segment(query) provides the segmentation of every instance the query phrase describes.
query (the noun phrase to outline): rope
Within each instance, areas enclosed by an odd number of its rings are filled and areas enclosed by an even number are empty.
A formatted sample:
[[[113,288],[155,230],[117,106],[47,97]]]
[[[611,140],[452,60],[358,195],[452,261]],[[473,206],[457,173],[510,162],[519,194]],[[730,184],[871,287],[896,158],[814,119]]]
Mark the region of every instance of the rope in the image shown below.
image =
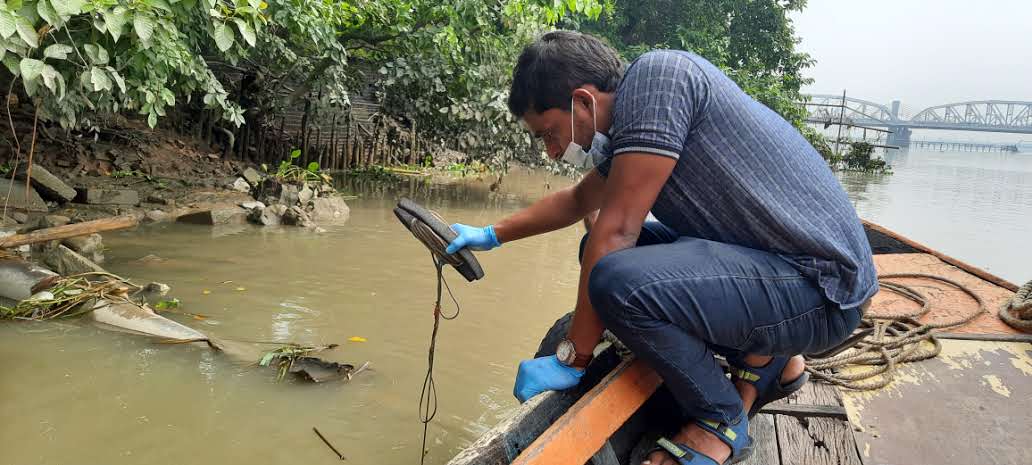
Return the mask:
[[[855,390],[869,390],[878,389],[891,383],[900,364],[933,358],[941,352],[941,344],[934,334],[944,330],[964,325],[986,312],[985,302],[969,288],[948,278],[920,273],[902,273],[878,276],[881,288],[900,295],[920,305],[919,310],[881,312],[876,315],[864,315],[860,328],[873,328],[873,332],[847,351],[831,357],[808,359],[806,369],[813,377],[828,383]],[[931,311],[931,305],[927,297],[912,287],[887,280],[900,278],[918,278],[942,282],[963,291],[979,305],[976,311],[946,321],[931,323],[921,323],[917,320]],[[850,365],[870,366],[870,369],[845,373],[841,369]]]
[[[436,292],[436,299],[434,307],[434,323],[428,351],[428,366],[423,385],[419,403],[420,420],[423,424],[422,444],[420,454],[420,465],[424,464],[427,453],[426,444],[429,424],[436,415],[438,404],[437,393],[433,375],[435,350],[440,320],[453,320],[458,317],[461,309],[443,275],[443,268],[447,260],[447,254],[442,253],[447,244],[434,248],[430,243],[439,244],[444,242],[421,221],[415,220],[412,230],[415,234],[431,251],[431,257],[435,267],[437,279]],[[454,314],[446,315],[441,311],[442,291],[442,283],[456,307]],[[430,238],[436,238],[436,241],[429,241]]]
[[[1000,319],[1013,328],[1026,332],[1032,332],[1032,281],[1029,281],[1018,289],[1014,296],[1000,308],[999,313]]]

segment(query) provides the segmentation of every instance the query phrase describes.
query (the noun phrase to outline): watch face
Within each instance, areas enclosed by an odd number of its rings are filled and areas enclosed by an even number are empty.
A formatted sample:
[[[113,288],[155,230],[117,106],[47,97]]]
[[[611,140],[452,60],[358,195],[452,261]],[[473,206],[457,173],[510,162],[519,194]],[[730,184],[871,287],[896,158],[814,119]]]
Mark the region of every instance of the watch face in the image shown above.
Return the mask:
[[[557,347],[556,355],[558,360],[566,364],[572,363],[575,358],[575,346],[571,341],[567,340],[563,340]]]

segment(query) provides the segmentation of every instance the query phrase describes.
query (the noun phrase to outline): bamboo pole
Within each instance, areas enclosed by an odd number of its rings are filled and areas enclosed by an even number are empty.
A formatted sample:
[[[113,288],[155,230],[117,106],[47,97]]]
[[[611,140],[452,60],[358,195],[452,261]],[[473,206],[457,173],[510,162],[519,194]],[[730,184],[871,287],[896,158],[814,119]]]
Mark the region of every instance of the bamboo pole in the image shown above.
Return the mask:
[[[86,222],[36,230],[26,234],[17,234],[0,239],[0,248],[8,248],[92,234],[100,232],[124,229],[136,226],[139,220],[132,216],[123,216],[100,219]]]

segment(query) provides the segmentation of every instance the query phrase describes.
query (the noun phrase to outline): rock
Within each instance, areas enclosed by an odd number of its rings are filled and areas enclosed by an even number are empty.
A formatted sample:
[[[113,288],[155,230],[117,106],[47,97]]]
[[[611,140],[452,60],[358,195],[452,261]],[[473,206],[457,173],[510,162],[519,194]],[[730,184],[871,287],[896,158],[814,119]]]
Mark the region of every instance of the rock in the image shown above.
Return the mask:
[[[21,212],[14,212],[10,214],[10,217],[16,221],[23,224],[29,221],[29,215],[25,213]]]
[[[41,248],[41,254],[43,262],[55,272],[65,276],[70,275],[92,272],[104,272],[103,268],[87,258],[77,253],[66,246],[59,244],[55,246],[46,246]]]
[[[242,224],[246,223],[247,215],[247,210],[234,206],[201,211],[177,217],[177,221],[183,223],[207,225],[219,225]]]
[[[40,229],[62,226],[69,224],[71,221],[70,217],[59,215],[46,215],[39,219],[38,225]]]
[[[152,210],[147,212],[144,216],[144,223],[155,223],[168,221],[170,216],[167,212],[160,210]]]
[[[315,226],[308,214],[301,208],[297,206],[290,206],[282,218],[282,224],[309,228]]]
[[[24,182],[12,182],[8,179],[4,177],[0,177],[0,194],[4,199],[8,198],[8,192],[11,193],[7,202],[7,208],[14,209],[44,212],[48,210],[45,203],[34,188],[29,187],[27,195]]]
[[[230,189],[241,192],[250,192],[251,186],[243,177],[239,177],[230,185]]]
[[[275,206],[266,207],[262,209],[256,209],[252,210],[249,218],[253,223],[265,226],[276,226],[282,224],[282,217],[287,207],[280,205],[273,205]],[[275,208],[277,207],[284,207],[282,208]]]
[[[36,190],[42,198],[62,202],[68,202],[72,200],[76,197],[76,191],[46,169],[37,165],[33,165],[31,172],[31,184]],[[27,178],[27,171],[24,167],[19,169],[16,175],[16,179],[23,180]]]
[[[299,200],[298,189],[296,186],[288,184],[284,184],[279,194],[280,203],[289,206],[287,207],[297,205]]]
[[[164,197],[158,194],[154,193],[152,193],[147,197],[146,201],[149,203],[161,204],[165,204],[166,200]]]
[[[268,207],[267,208],[271,209],[273,213],[279,216],[283,216],[289,208],[285,205],[280,204],[276,204]]]
[[[262,178],[261,174],[256,170],[248,166],[240,175],[250,184],[254,186],[258,185],[259,182],[261,182]]]
[[[257,201],[250,201],[248,202],[244,202],[240,204],[241,207],[246,209],[250,211],[257,208],[262,209],[266,208],[266,205],[264,203]]]
[[[298,194],[298,201],[302,206],[306,206],[315,196],[315,192],[311,189],[307,183],[302,185],[302,186]]]
[[[348,220],[350,215],[350,210],[348,206],[342,198],[338,196],[330,196],[326,197],[320,197],[313,200],[313,208],[311,214],[311,218],[317,222],[344,222]]]
[[[85,254],[89,254],[103,250],[102,236],[97,233],[88,235],[62,239],[62,244],[79,253]]]
[[[162,283],[155,282],[151,282],[145,286],[142,290],[143,292],[148,294],[151,296],[166,296],[170,291],[170,286],[166,284]]]
[[[88,187],[78,189],[78,197],[83,203],[94,205],[124,205],[137,206],[140,202],[138,192],[134,190],[120,189],[105,189]]]

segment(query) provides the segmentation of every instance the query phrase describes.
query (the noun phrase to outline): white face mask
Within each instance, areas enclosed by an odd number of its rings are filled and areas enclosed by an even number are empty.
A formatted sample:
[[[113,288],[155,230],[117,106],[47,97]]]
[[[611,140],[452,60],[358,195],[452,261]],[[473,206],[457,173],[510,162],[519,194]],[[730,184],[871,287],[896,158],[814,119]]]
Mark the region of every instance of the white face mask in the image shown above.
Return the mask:
[[[577,143],[573,140],[574,132],[573,101],[571,97],[571,141],[561,159],[579,169],[589,169],[601,162],[606,148],[608,146],[609,140],[607,136],[597,131],[597,122],[595,110],[595,99],[592,94],[592,106],[593,128],[595,130],[590,148],[587,152]]]

